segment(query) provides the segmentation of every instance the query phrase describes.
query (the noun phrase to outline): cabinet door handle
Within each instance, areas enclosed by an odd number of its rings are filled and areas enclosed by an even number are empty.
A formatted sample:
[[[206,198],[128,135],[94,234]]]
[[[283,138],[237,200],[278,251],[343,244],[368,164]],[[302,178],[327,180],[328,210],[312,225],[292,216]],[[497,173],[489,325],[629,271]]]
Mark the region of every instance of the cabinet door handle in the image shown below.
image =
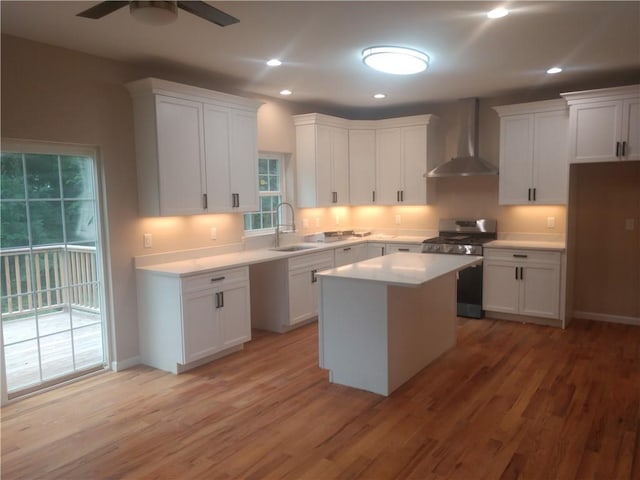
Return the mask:
[[[621,156],[626,156],[626,141],[623,141],[622,144],[622,151]]]
[[[404,202],[404,192],[405,191],[401,190],[401,201]]]
[[[225,279],[225,276],[220,276],[222,277],[215,277],[210,279],[210,282],[214,282],[221,281]]]
[[[375,204],[376,198],[376,192],[374,191],[372,191],[372,202],[374,202]]]
[[[313,269],[312,271],[311,269],[311,283],[315,283],[317,282],[317,278],[316,275],[317,269]]]
[[[221,292],[219,293],[220,297],[220,307],[218,308],[223,308],[224,306],[224,292]]]
[[[619,157],[620,155],[620,142],[616,142],[616,157]]]
[[[536,190],[538,189],[534,188],[533,189],[533,200],[535,203],[536,199]]]
[[[531,188],[529,188],[528,191],[528,201],[531,201]]]
[[[516,258],[528,258],[528,255],[524,254],[513,254],[513,257]]]
[[[515,267],[515,280],[516,280],[520,279],[518,277],[518,267]]]
[[[332,192],[332,203],[337,203],[337,192],[333,191],[335,192]]]
[[[207,195],[206,193],[202,195],[203,199],[203,209],[205,209],[205,211],[208,207],[208,200]]]
[[[520,271],[520,280],[523,280],[523,267],[519,267]]]
[[[218,309],[220,308],[220,294],[221,293],[217,292],[215,294],[215,308]]]
[[[397,202],[400,202],[400,192],[398,189],[397,194]]]

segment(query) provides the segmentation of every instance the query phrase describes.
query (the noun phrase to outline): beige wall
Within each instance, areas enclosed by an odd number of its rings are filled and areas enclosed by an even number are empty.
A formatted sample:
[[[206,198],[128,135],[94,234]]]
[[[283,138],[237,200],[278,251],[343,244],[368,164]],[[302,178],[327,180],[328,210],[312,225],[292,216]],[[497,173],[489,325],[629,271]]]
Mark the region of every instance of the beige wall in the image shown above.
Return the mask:
[[[134,256],[241,242],[243,233],[241,215],[208,215],[166,218],[140,218],[137,214],[136,175],[131,101],[123,83],[150,76],[240,95],[229,79],[214,77],[204,72],[175,67],[134,66],[3,35],[1,46],[2,137],[98,146],[103,168],[109,231],[107,239],[111,277],[112,360],[124,363],[138,355]],[[548,233],[563,233],[565,209],[561,207],[497,207],[497,177],[437,179],[438,201],[433,207],[369,207],[330,209],[308,209],[298,212],[298,218],[309,219],[308,231],[329,230],[337,227],[418,230],[436,230],[439,217],[482,216],[498,218],[500,231]],[[291,115],[315,111],[313,107],[262,98],[265,102],[258,114],[259,148],[264,151],[293,153],[295,144],[295,131]],[[377,118],[433,112],[441,117],[446,141],[446,159],[455,153],[458,115],[455,103],[435,105],[416,105],[391,111],[323,111],[329,114],[339,114],[347,118]],[[481,101],[481,134],[480,153],[491,162],[498,164],[498,143],[499,121],[491,105],[552,98],[558,93],[531,90],[522,95]],[[142,234],[153,233],[153,249],[142,249]],[[556,228],[552,230],[546,228],[546,216],[556,216]],[[210,227],[217,227],[218,238],[213,242],[209,237]],[[395,223],[396,214],[402,215],[400,228]]]
[[[619,316],[640,319],[640,161],[593,164],[573,165],[571,171],[571,182],[575,192],[575,202],[572,206],[572,216],[575,220],[575,230],[571,234],[575,247],[571,254],[575,271],[573,298],[574,311],[613,316]],[[627,229],[626,223],[628,219],[633,221],[633,230]]]
[[[139,255],[239,242],[243,233],[242,217],[238,215],[206,215],[190,217],[140,218],[137,213],[137,196],[132,109],[130,97],[123,83],[148,76],[155,76],[166,79],[234,93],[224,82],[198,72],[138,68],[121,63],[3,35],[1,45],[1,136],[5,138],[98,146],[106,190],[106,206],[109,232],[105,242],[109,250],[108,267],[111,273],[111,361],[125,362],[138,356],[137,310],[133,257]],[[259,111],[259,148],[277,152],[292,152],[295,136],[290,111],[285,103],[266,101]],[[143,232],[152,232],[154,247],[147,250],[142,248]],[[219,238],[214,242],[209,239],[210,226],[216,226]]]

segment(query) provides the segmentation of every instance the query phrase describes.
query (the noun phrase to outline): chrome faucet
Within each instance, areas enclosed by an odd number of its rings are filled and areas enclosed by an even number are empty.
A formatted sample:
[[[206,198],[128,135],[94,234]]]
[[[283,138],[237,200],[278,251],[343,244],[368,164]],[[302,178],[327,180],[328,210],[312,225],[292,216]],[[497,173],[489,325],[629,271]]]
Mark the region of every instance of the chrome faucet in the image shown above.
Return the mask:
[[[287,202],[281,202],[276,206],[275,210],[276,216],[275,241],[275,246],[276,248],[280,246],[280,233],[295,233],[296,229],[295,224],[295,215],[293,206]],[[280,216],[280,208],[284,206],[288,206],[290,210],[291,214],[291,224],[281,223]],[[291,230],[287,231],[281,230],[281,227],[290,227]]]

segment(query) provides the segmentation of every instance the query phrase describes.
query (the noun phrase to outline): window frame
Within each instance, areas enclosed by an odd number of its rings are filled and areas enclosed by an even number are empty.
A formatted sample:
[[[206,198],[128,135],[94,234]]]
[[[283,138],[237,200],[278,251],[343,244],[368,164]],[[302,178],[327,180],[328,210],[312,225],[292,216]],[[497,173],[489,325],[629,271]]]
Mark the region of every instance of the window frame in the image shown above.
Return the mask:
[[[285,153],[271,152],[264,152],[262,151],[258,153],[257,177],[258,182],[257,187],[258,203],[259,209],[255,211],[245,212],[243,216],[243,227],[245,236],[255,236],[266,235],[275,233],[275,227],[259,228],[246,229],[246,218],[251,215],[262,212],[262,203],[261,199],[265,197],[280,197],[281,202],[287,201],[286,190],[286,161],[287,157]],[[278,160],[279,191],[261,191],[259,187],[260,174],[259,166],[260,160]],[[280,218],[281,223],[287,219]]]

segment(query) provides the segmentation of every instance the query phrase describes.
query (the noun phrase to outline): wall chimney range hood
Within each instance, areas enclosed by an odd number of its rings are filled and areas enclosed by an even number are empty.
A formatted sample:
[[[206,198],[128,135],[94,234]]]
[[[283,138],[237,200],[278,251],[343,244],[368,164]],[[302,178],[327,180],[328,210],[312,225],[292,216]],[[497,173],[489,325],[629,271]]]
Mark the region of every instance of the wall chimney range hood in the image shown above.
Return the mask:
[[[428,172],[425,176],[430,178],[458,176],[498,175],[497,167],[478,156],[479,112],[479,102],[477,98],[464,99],[460,101],[460,128],[458,140],[458,147],[457,156],[445,162]]]

